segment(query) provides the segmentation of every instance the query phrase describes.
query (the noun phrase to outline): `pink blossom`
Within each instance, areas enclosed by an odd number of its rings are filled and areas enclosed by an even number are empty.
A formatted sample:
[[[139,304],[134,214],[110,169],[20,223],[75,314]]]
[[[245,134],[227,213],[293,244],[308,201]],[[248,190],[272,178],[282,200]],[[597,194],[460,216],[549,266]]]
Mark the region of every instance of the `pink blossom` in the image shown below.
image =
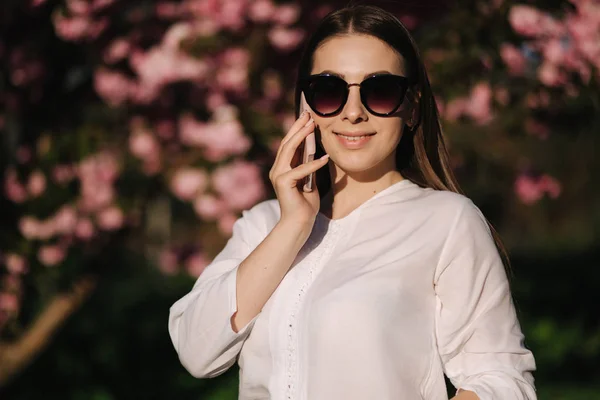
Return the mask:
[[[196,213],[203,219],[208,221],[212,221],[220,217],[227,207],[226,203],[222,200],[211,194],[203,194],[194,200],[193,206]]]
[[[54,181],[58,184],[63,185],[71,181],[75,176],[75,170],[73,166],[64,164],[60,164],[53,167],[52,173],[52,177]]]
[[[166,120],[161,120],[156,123],[155,128],[156,132],[159,137],[166,140],[171,139],[175,136],[175,125],[173,121],[165,119]]]
[[[152,86],[142,82],[136,82],[132,85],[130,95],[130,99],[133,103],[145,105],[151,104],[152,102],[156,100],[160,93],[161,87],[159,86]]]
[[[445,115],[446,120],[451,121],[455,121],[462,116],[465,112],[468,106],[469,102],[467,98],[462,97],[458,97],[451,100],[447,103],[444,115]]]
[[[69,205],[63,205],[52,218],[52,223],[54,226],[54,232],[62,234],[70,234],[74,231],[77,221],[77,214],[76,210],[73,206]]]
[[[543,45],[542,52],[547,61],[553,64],[558,64],[562,63],[566,52],[561,43],[560,40],[555,38],[547,41]]]
[[[561,194],[561,185],[556,179],[546,174],[538,178],[534,178],[526,175],[522,175],[518,177],[515,183],[515,190],[517,195],[524,204],[532,204],[540,200],[546,192],[553,200]]]
[[[511,44],[507,43],[503,43],[500,48],[500,55],[503,61],[507,65],[510,74],[517,76],[522,75],[525,71],[526,66],[526,62],[525,58],[520,50]]]
[[[305,32],[298,28],[288,28],[280,26],[276,26],[268,32],[268,38],[273,47],[279,51],[288,52],[297,48],[305,37]]]
[[[103,208],[112,203],[115,197],[115,191],[112,186],[104,183],[99,185],[98,182],[90,181],[86,181],[82,183],[81,192],[81,197],[78,204],[79,208],[83,211],[89,212],[93,212]]]
[[[216,79],[217,84],[224,90],[228,91],[239,92],[243,92],[247,90],[248,86],[248,72],[247,68],[243,67],[235,66],[237,67],[232,67],[220,69],[217,74]]]
[[[210,264],[210,261],[203,252],[196,252],[191,255],[186,259],[184,264],[185,268],[189,275],[195,277],[199,277],[206,267]]]
[[[246,5],[244,1],[236,0],[221,0],[221,9],[218,18],[218,20],[222,27],[226,28],[233,31],[238,31],[245,26],[246,9]]]
[[[115,155],[111,152],[107,151],[103,151],[92,155],[81,161],[77,168],[77,172],[81,181],[80,193],[81,195],[79,206],[83,211],[92,212],[108,206],[113,201],[115,194],[113,184],[119,173],[119,166]]]
[[[283,25],[290,25],[295,23],[298,19],[300,15],[300,8],[299,4],[289,3],[278,6],[276,11],[272,14],[272,19],[275,23]]]
[[[492,118],[490,106],[492,95],[492,91],[488,82],[481,82],[474,86],[471,92],[468,106],[466,110],[467,114],[473,118],[478,124],[487,124]]]
[[[182,13],[182,8],[180,4],[167,1],[162,1],[156,4],[156,13],[159,18],[168,19],[174,19],[180,17]]]
[[[556,66],[548,62],[544,62],[538,69],[538,76],[540,80],[544,85],[552,87],[560,86],[566,84],[567,80],[566,74]]]
[[[190,201],[199,193],[205,190],[208,184],[208,175],[206,171],[194,168],[181,168],[175,172],[171,180],[170,186],[173,193],[182,200],[186,201]]]
[[[111,183],[118,177],[119,171],[119,165],[115,154],[109,151],[103,151],[89,156],[80,162],[77,171],[80,178],[84,181],[88,181],[102,183]]]
[[[92,26],[92,21],[86,17],[78,16],[70,18],[66,17],[59,11],[53,14],[53,19],[56,35],[65,40],[70,41],[79,41],[86,38]]]
[[[27,267],[27,263],[23,256],[13,253],[8,253],[5,257],[4,263],[8,271],[12,274],[22,274],[26,273],[28,269]]]
[[[8,167],[5,173],[4,190],[5,195],[8,199],[15,203],[21,203],[27,199],[27,192],[24,186],[20,182],[18,178],[17,173],[15,169],[11,167]]]
[[[124,103],[128,99],[133,83],[124,75],[120,73],[108,70],[104,68],[99,68],[94,75],[94,87],[99,96],[111,106],[118,106]]]
[[[144,53],[138,50],[133,52],[130,58],[131,66],[140,78],[140,84],[133,89],[137,99],[139,97],[145,100],[152,100],[157,95],[160,88],[167,84],[183,80],[198,81],[205,78],[209,72],[209,66],[205,61],[195,59],[188,55],[180,51],[162,47],[155,47]]]
[[[256,0],[251,3],[248,12],[249,19],[255,22],[262,23],[269,21],[272,16],[276,13],[276,8],[272,1],[268,0]]]
[[[222,92],[212,91],[207,95],[206,100],[206,104],[207,108],[211,111],[213,111],[223,105],[226,104],[227,101],[225,97]]]
[[[520,175],[515,182],[515,191],[519,199],[525,204],[530,205],[535,203],[542,198],[544,193],[543,188],[541,188],[535,180],[530,177],[526,175]]]
[[[0,292],[0,309],[3,313],[12,314],[10,315],[17,313],[19,309],[19,301],[18,296],[14,293]]]
[[[115,3],[116,0],[93,0],[92,4],[92,8],[94,11],[98,11],[103,9]]]
[[[239,66],[239,65],[247,67],[251,60],[251,56],[248,50],[244,48],[236,47],[226,49],[220,56],[219,59],[221,63],[227,66]]]
[[[192,24],[188,22],[179,22],[172,25],[163,36],[162,41],[162,47],[165,49],[169,49],[173,51],[177,51],[180,49],[180,45],[182,41],[191,37],[195,33],[194,28]]]
[[[67,0],[66,4],[67,6],[68,11],[72,14],[88,14],[91,10],[91,6],[87,1],[83,0]]]
[[[236,221],[238,218],[234,213],[228,212],[220,217],[217,224],[219,231],[225,235],[230,236],[233,232],[233,226]]]
[[[218,123],[212,123],[207,126],[206,135],[208,140],[205,144],[205,150],[204,155],[206,159],[213,162],[217,162],[222,160],[229,155],[239,155],[243,154],[249,150],[251,146],[251,140],[244,134],[242,125],[238,120]]]
[[[162,250],[159,256],[158,265],[159,270],[164,274],[169,275],[173,275],[177,273],[178,269],[178,264],[177,255],[173,251],[169,250]]]
[[[179,127],[180,139],[183,144],[194,147],[201,147],[207,143],[207,124],[197,120],[190,114],[183,114],[179,120]]]
[[[41,225],[39,221],[35,218],[31,216],[23,216],[19,221],[19,230],[22,235],[27,239],[31,240],[37,238],[39,229]]]
[[[160,149],[160,145],[152,133],[148,129],[142,128],[140,129],[135,129],[129,137],[129,151],[135,156],[143,160],[158,157]]]
[[[516,32],[524,36],[531,37],[543,35],[550,35],[559,36],[565,29],[553,18],[548,14],[528,5],[513,5],[510,10],[508,18],[511,25]]]
[[[104,61],[109,64],[112,64],[120,61],[126,58],[131,48],[130,44],[128,40],[124,38],[116,38],[108,47],[104,53]]]
[[[96,220],[99,228],[108,231],[112,231],[120,229],[123,225],[124,221],[124,215],[122,211],[119,207],[111,206],[99,212],[96,216]]]
[[[227,165],[218,167],[214,172],[212,178],[214,188],[232,210],[242,210],[250,208],[265,196],[264,186],[262,181],[260,168],[257,165],[244,161],[237,160]]]
[[[77,221],[75,228],[75,236],[82,240],[89,240],[94,236],[95,232],[94,226],[89,218],[82,218]]]
[[[34,198],[39,196],[45,191],[46,187],[46,179],[44,174],[40,170],[36,170],[31,173],[28,180],[27,187],[30,195]]]
[[[553,199],[557,198],[561,192],[561,184],[554,178],[548,175],[544,175],[540,178],[539,183],[540,187]]]
[[[65,258],[66,254],[65,250],[61,247],[57,245],[45,245],[40,247],[38,251],[38,258],[41,263],[47,266],[54,266],[62,262]]]

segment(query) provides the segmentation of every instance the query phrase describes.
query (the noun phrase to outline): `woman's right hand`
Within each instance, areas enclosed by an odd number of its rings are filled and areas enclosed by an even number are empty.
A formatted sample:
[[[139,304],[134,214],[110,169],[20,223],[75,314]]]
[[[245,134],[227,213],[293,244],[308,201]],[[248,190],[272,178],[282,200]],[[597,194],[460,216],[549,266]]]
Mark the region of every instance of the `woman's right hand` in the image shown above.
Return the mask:
[[[270,171],[269,176],[280,204],[281,214],[281,220],[293,220],[299,223],[313,224],[320,207],[320,198],[316,183],[312,192],[303,192],[302,187],[302,180],[311,173],[326,165],[329,159],[328,155],[305,164],[301,164],[300,145],[308,135],[314,131],[316,125],[307,111],[297,119],[283,139],[280,145],[273,165]]]

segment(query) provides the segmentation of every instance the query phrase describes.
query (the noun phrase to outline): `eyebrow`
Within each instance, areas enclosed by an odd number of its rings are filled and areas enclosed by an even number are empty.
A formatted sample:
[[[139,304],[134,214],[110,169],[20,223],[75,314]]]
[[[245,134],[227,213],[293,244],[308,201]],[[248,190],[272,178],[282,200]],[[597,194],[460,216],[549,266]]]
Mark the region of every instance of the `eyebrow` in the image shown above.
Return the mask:
[[[377,74],[393,74],[389,71],[385,70],[380,70],[378,71],[370,72],[363,75],[363,79],[369,76]],[[345,79],[345,75],[340,73],[335,72],[331,70],[325,70],[319,73],[320,74],[329,74],[337,76],[343,79]]]

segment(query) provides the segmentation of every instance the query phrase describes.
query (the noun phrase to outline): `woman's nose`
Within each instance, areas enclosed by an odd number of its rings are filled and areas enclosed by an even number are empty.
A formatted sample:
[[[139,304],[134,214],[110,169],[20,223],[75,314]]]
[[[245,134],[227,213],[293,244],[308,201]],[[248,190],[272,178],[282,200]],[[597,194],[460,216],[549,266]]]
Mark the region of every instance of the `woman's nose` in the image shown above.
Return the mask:
[[[348,99],[344,107],[343,112],[342,118],[347,119],[351,122],[357,122],[362,121],[368,119],[368,115],[366,110],[363,105],[360,96],[360,86],[351,86],[349,89]]]

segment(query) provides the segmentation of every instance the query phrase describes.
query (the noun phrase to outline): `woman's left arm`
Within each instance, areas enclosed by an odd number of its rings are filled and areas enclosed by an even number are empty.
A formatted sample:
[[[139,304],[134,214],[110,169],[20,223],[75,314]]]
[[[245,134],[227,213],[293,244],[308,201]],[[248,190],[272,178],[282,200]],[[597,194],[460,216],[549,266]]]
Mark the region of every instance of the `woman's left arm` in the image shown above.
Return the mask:
[[[436,331],[438,350],[444,366],[444,371],[459,392],[453,400],[535,400],[536,396],[532,371],[536,370],[533,354],[523,344],[524,337],[522,333],[513,302],[506,273],[488,225],[481,211],[469,200],[465,199],[465,203],[456,218],[441,253],[435,276],[436,306]]]

